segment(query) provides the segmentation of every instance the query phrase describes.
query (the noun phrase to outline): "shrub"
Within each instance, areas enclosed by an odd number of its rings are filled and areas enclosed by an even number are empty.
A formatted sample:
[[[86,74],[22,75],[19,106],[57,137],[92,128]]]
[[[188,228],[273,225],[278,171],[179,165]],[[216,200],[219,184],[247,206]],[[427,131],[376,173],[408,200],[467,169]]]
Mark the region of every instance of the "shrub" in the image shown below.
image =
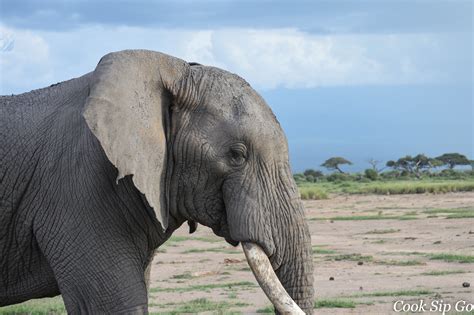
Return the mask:
[[[315,187],[301,187],[300,189],[300,193],[301,199],[306,200],[315,200],[326,199],[328,198],[327,193]]]
[[[441,177],[454,177],[456,175],[456,171],[452,169],[445,169],[443,170],[439,173]]]
[[[342,173],[332,173],[326,177],[327,181],[332,182],[338,182],[352,180],[352,176],[348,174]]]
[[[374,169],[367,169],[366,168],[365,173],[366,178],[367,178],[374,181],[377,180],[378,176],[377,170],[376,172]]]
[[[433,193],[441,193],[463,191],[474,191],[474,183],[465,182],[467,183],[460,182],[456,183],[415,183],[417,184],[409,183],[387,183],[368,186],[359,191],[363,193],[386,194],[410,194]]]
[[[385,179],[394,179],[399,177],[400,175],[400,173],[398,171],[394,170],[390,171],[387,171],[380,174],[381,177]]]
[[[298,174],[294,174],[293,177],[294,179],[297,184],[299,183],[306,182],[306,176],[302,175],[304,174],[296,173]]]
[[[324,177],[324,175],[321,171],[312,169],[308,169],[304,171],[303,175],[307,177],[310,176],[311,176],[316,179],[323,177]]]

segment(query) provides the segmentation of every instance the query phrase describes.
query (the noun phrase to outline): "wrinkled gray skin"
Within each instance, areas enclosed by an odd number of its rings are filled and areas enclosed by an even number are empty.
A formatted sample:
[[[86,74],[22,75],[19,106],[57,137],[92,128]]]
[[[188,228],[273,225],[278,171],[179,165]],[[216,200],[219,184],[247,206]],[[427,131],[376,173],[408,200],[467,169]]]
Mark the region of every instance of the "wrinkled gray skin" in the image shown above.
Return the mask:
[[[280,280],[290,295],[307,313],[311,312],[313,299],[311,245],[303,208],[290,171],[287,142],[279,123],[261,97],[241,77],[213,67],[187,64],[174,80],[161,79],[171,100],[163,118],[166,137],[166,147],[162,189],[165,203],[159,205],[167,217],[167,225],[159,221],[158,209],[150,207],[146,193],[138,190],[130,174],[117,181],[118,171],[110,156],[84,119],[85,104],[92,88],[94,73],[42,89],[15,96],[1,96],[0,104],[0,306],[17,303],[30,299],[62,294],[68,312],[72,314],[85,313],[147,313],[147,291],[144,273],[154,252],[184,221],[197,222],[209,227],[233,245],[246,241],[257,243],[265,250]],[[150,52],[128,52],[127,58],[141,58]]]

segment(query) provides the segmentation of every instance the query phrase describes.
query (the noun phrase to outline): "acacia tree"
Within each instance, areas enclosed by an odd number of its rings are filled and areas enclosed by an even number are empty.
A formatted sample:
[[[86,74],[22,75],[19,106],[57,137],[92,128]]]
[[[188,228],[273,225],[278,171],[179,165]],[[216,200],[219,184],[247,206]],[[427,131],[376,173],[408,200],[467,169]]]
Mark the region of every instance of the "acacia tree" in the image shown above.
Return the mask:
[[[419,177],[422,170],[429,170],[434,167],[440,167],[440,161],[430,158],[423,154],[419,154],[414,157],[408,155],[404,157],[400,158],[396,161],[391,160],[386,163],[386,166],[392,168],[396,170],[404,171],[408,173],[413,174]]]
[[[321,166],[326,168],[329,170],[336,170],[341,173],[343,174],[344,172],[340,169],[340,165],[346,165],[344,164],[351,165],[352,165],[352,162],[342,157],[332,157],[324,162]]]
[[[408,172],[406,173],[413,173],[413,157],[409,155],[406,156],[399,159],[395,161],[393,160],[389,160],[386,164],[387,167],[390,167],[396,170]]]
[[[445,163],[435,158],[433,159],[431,159],[430,163],[431,167],[427,170],[431,170],[431,168],[435,168],[442,167],[444,164]]]
[[[385,169],[385,167],[381,168],[376,167],[382,162],[373,158],[371,158],[366,161],[371,165],[372,170],[376,172],[377,174],[381,172]]]
[[[446,153],[436,158],[437,160],[441,161],[451,169],[452,169],[457,166],[464,165],[470,165],[471,163],[469,159],[465,156],[461,154],[457,153]]]

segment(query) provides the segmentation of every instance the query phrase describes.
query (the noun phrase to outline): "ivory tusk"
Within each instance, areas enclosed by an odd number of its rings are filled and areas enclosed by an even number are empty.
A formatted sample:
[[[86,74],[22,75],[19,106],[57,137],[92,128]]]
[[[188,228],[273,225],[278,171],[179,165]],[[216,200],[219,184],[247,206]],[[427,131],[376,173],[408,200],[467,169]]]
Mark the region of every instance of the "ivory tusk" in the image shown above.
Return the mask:
[[[254,243],[246,242],[242,242],[242,247],[247,259],[248,263],[254,274],[260,286],[274,306],[276,310],[283,314],[299,314],[303,315],[305,314],[289,295],[286,291],[276,275],[267,256],[261,247]]]

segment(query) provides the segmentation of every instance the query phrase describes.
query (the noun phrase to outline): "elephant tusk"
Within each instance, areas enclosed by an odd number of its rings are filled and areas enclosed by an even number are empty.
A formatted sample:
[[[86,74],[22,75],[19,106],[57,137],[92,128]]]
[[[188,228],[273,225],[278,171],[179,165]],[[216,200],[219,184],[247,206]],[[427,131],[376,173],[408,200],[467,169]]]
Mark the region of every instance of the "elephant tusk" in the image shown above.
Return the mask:
[[[267,256],[261,247],[254,243],[246,242],[242,242],[242,247],[247,259],[248,263],[254,274],[260,286],[274,306],[276,310],[283,314],[305,314],[289,295],[286,291],[276,275]]]

